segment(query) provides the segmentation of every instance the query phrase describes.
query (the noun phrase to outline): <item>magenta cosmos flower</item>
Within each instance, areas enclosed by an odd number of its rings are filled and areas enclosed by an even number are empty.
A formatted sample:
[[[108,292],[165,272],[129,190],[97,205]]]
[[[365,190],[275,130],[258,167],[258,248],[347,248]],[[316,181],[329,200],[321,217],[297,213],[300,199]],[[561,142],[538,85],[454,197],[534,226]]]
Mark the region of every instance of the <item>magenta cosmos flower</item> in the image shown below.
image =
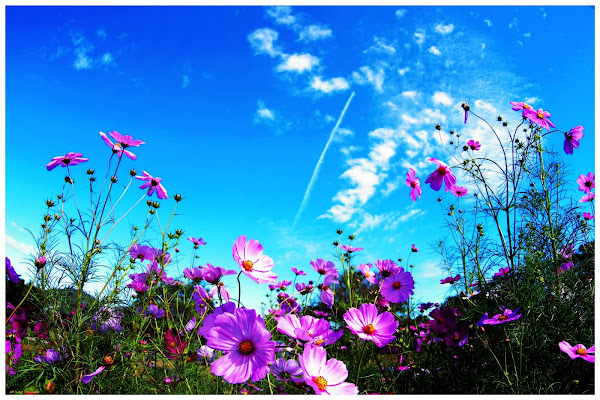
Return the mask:
[[[580,344],[574,345],[576,346],[571,346],[567,341],[563,341],[559,343],[560,350],[568,354],[571,359],[582,358],[587,361],[594,363],[595,361],[595,346],[591,346],[588,350],[584,345]]]
[[[586,220],[590,220],[594,218],[594,215],[588,212],[584,212],[583,215],[584,219]]]
[[[490,318],[486,312],[482,317],[477,323],[478,326],[489,325],[494,325],[508,322],[516,320],[520,318],[522,314],[518,314],[519,308],[518,308],[513,311],[506,308],[502,314],[497,314]]]
[[[97,375],[101,373],[105,368],[106,367],[102,366],[97,369],[97,370],[90,374],[82,376],[81,381],[82,383],[86,384],[90,383],[93,378]]]
[[[318,336],[327,333],[330,327],[330,323],[324,319],[320,319],[309,316],[304,316],[300,318],[292,314],[288,314],[279,319],[277,326],[278,331],[289,336],[290,338],[306,341],[311,341],[312,336]]]
[[[339,274],[333,262],[322,259],[317,259],[310,262],[311,267],[317,272],[321,275],[324,275],[326,279],[331,276],[330,280],[337,278]]]
[[[194,248],[198,248],[198,246],[205,245],[206,245],[206,242],[201,238],[196,238],[188,237],[188,240],[192,242],[194,244]]]
[[[469,190],[463,187],[454,186],[451,188],[451,192],[457,197],[462,197],[466,195],[467,195],[468,191]]]
[[[481,146],[479,142],[478,141],[470,140],[467,143],[467,145],[470,149],[474,151],[478,151],[479,150]]]
[[[583,126],[577,126],[565,133],[564,150],[566,154],[573,154],[573,149],[579,147],[579,140],[583,138],[584,135],[583,130]]]
[[[445,184],[445,189],[447,193],[451,188],[455,186],[456,182],[456,177],[448,166],[443,162],[435,158],[429,158],[428,160],[435,163],[438,167],[427,179],[424,183],[428,184],[430,183],[433,190],[439,191],[443,183]]]
[[[378,281],[377,280],[375,272],[371,271],[372,265],[370,264],[360,264],[357,268],[359,271],[363,273],[366,279],[369,283],[374,284]]]
[[[389,277],[385,278],[381,287],[381,294],[388,302],[395,303],[401,303],[407,300],[413,293],[415,286],[414,280],[410,272],[406,272],[402,267],[399,267],[399,271],[395,274]]]
[[[14,268],[11,264],[9,257],[5,257],[5,261],[6,273],[9,277],[9,278],[12,282],[17,283],[19,282],[20,275],[16,273],[16,272]]]
[[[378,315],[378,311],[376,305],[369,303],[360,305],[359,309],[351,308],[343,315],[344,319],[350,331],[359,337],[364,340],[371,340],[379,347],[383,347],[394,340],[394,334],[398,328],[399,323],[390,312],[384,312]]]
[[[595,188],[595,176],[593,172],[590,172],[586,175],[588,176],[581,174],[576,181],[579,185],[579,189],[580,191],[584,191],[586,193],[590,193],[591,189]]]
[[[378,259],[375,263],[375,265],[379,271],[379,272],[383,278],[385,278],[395,274],[399,272],[400,268],[393,260],[387,260],[389,259],[384,260]]]
[[[271,340],[271,334],[266,328],[263,319],[257,315],[255,310],[249,310],[245,308],[240,308],[235,310],[233,314],[225,313],[217,316],[214,321],[213,334],[206,337],[208,347],[226,352],[226,355],[211,363],[211,371],[214,375],[221,376],[228,382],[233,384],[246,382],[250,378],[255,382],[264,378],[269,370],[268,364],[275,363],[275,343]]]
[[[501,267],[499,271],[500,272],[495,273],[494,276],[495,277],[497,277],[508,276],[510,271],[510,267],[501,268],[503,267]]]
[[[291,269],[297,276],[301,275],[305,276],[306,274],[305,272],[294,267],[291,267]]]
[[[361,251],[364,249],[359,247],[355,247],[339,244],[338,247],[342,250],[348,252],[354,252]]]
[[[353,384],[345,381],[349,375],[346,366],[343,362],[333,359],[327,360],[326,349],[307,343],[304,348],[304,352],[299,357],[300,364],[302,368],[303,376],[305,382],[314,389],[316,394],[320,395],[324,394],[331,395],[358,395],[358,388]]]
[[[592,192],[589,193],[583,196],[582,197],[579,201],[579,202],[583,203],[588,202],[592,202],[595,198],[595,194]]]
[[[406,185],[411,188],[410,195],[411,199],[416,202],[417,196],[421,198],[422,189],[421,188],[420,182],[415,172],[412,168],[410,168],[408,174],[407,172]]]
[[[525,116],[525,111],[527,110],[531,110],[534,108],[528,104],[524,102],[511,102],[509,103],[513,106],[512,109],[514,111],[524,110],[522,115]]]
[[[548,119],[552,115],[547,111],[545,111],[540,108],[536,111],[532,109],[523,109],[523,116],[528,118],[532,122],[549,131],[551,126],[553,128],[556,126]]]
[[[167,192],[163,185],[160,183],[162,179],[157,177],[153,177],[145,171],[143,171],[143,176],[135,176],[135,178],[146,182],[139,188],[142,189],[148,189],[147,195],[151,197],[155,190],[159,199],[167,199],[168,197]]]
[[[246,240],[246,235],[242,235],[234,242],[232,254],[234,259],[238,264],[244,274],[257,283],[274,283],[277,279],[277,275],[270,270],[274,267],[274,263],[270,256],[263,255],[263,247],[256,239]]]
[[[302,369],[299,365],[297,361],[293,359],[285,360],[279,357],[271,367],[271,373],[279,380],[283,382],[291,381],[296,383],[305,381],[302,377]]]
[[[417,247],[416,248],[415,244],[412,244],[411,251],[413,252],[417,252],[419,251]]]
[[[457,276],[453,277],[448,277],[440,281],[440,284],[445,284],[447,283],[452,284],[460,280],[461,279],[461,275],[459,273]]]
[[[120,159],[124,154],[132,160],[136,160],[136,155],[129,151],[125,148],[131,146],[138,146],[146,143],[139,140],[133,140],[132,136],[126,135],[122,135],[116,131],[110,132],[109,133],[118,143],[113,143],[104,132],[99,132],[100,135],[105,143],[113,150],[113,154],[116,153]]]
[[[53,157],[51,162],[46,165],[47,170],[50,171],[57,167],[59,164],[63,167],[72,166],[88,161],[88,158],[82,158],[82,153],[69,152],[65,156],[61,156]]]

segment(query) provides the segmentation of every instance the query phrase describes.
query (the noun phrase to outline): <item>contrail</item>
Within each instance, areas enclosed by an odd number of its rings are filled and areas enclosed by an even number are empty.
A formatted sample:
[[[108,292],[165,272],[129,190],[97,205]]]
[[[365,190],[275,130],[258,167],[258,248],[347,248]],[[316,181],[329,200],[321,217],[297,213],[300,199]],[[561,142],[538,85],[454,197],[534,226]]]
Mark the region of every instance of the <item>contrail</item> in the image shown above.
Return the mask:
[[[349,98],[346,103],[344,108],[341,113],[336,124],[331,132],[331,133],[323,151],[320,156],[309,183],[303,199],[299,209],[295,217],[292,227],[294,228],[298,222],[299,218],[306,206],[312,190],[313,185],[317,177],[326,152],[333,138],[335,133],[344,117],[345,114],[356,92],[352,92],[351,96]]]

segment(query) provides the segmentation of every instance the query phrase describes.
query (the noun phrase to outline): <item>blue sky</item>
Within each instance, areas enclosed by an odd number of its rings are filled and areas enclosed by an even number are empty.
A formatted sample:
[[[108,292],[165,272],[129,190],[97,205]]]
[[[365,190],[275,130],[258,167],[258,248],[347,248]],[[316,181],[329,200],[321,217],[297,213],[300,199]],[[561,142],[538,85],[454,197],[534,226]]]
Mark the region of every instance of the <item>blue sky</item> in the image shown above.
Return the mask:
[[[232,243],[242,233],[261,242],[281,279],[292,279],[291,267],[301,268],[316,280],[308,262],[319,257],[333,261],[337,227],[357,236],[353,244],[364,248],[355,261],[373,263],[378,259],[406,259],[414,242],[421,250],[410,258],[416,283],[415,297],[424,301],[440,301],[448,288],[438,282],[449,274],[436,268],[439,258],[429,245],[446,236],[437,197],[453,203],[451,193],[434,192],[423,182],[434,169],[426,157],[436,157],[451,163],[434,133],[437,123],[480,141],[490,156],[496,155],[495,143],[473,118],[464,126],[460,103],[468,101],[474,111],[493,121],[499,114],[516,125],[520,117],[510,109],[509,101],[527,101],[552,113],[552,121],[563,131],[583,124],[585,135],[574,156],[562,156],[572,167],[574,197],[579,197],[574,181],[579,174],[594,171],[594,10],[588,6],[495,6],[262,7],[258,6],[196,7],[34,7],[6,7],[6,45],[5,230],[6,252],[19,272],[28,275],[25,258],[35,244],[25,228],[37,231],[44,213],[44,200],[60,193],[66,169],[45,170],[45,165],[55,156],[79,151],[91,161],[72,168],[77,194],[85,199],[85,170],[94,168],[100,181],[111,153],[97,133],[116,130],[147,142],[135,150],[137,161],[125,160],[118,181],[125,187],[131,167],[162,178],[171,200],[161,202],[160,220],[168,219],[176,192],[184,196],[172,225],[207,241],[193,266],[209,264],[237,269],[231,254]],[[255,308],[266,289],[243,277],[242,301]],[[413,203],[404,182],[409,167],[414,168],[423,185],[423,198]],[[318,161],[343,108],[354,95],[324,155],[303,211],[299,210]],[[112,238],[124,244],[129,226],[142,223],[145,206],[128,215]],[[190,265],[191,244],[186,240],[171,274],[176,275]],[[135,180],[116,211],[124,212],[143,194]],[[548,142],[562,154],[562,134],[556,132]],[[238,292],[234,276],[225,279],[232,293]],[[156,234],[145,238],[158,246]]]

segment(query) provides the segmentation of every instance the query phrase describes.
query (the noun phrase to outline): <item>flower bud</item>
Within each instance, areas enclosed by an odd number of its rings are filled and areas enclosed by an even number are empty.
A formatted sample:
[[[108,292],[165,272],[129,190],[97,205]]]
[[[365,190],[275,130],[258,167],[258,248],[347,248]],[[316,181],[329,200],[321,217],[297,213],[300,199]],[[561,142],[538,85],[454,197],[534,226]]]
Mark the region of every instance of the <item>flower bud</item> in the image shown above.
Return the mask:
[[[183,231],[181,229],[177,229],[175,232],[177,236],[179,236],[183,235]]]
[[[131,264],[134,264],[136,260],[134,260],[136,259],[131,257],[129,260]]]
[[[48,214],[44,216],[44,221],[48,222],[49,221],[53,218]]]
[[[150,209],[149,212],[151,215],[155,214],[155,210],[154,209]]]
[[[463,145],[463,151],[467,151],[469,148],[469,147],[465,145],[464,147]]]
[[[333,243],[334,246],[338,246],[339,244],[339,242],[335,241]]]
[[[337,234],[341,235],[343,231],[341,229],[337,229]]]
[[[94,170],[93,169],[89,169],[85,172],[87,173],[85,174],[92,175],[94,174]]]
[[[176,194],[175,196],[174,194],[174,200],[177,202],[181,201],[183,198],[180,194]]]
[[[61,218],[59,214],[55,214],[54,217],[54,219],[58,221],[59,219],[60,221],[60,217]]]
[[[506,121],[504,121],[503,124],[504,127],[508,126],[508,122]]]
[[[114,183],[116,183],[118,179],[117,178],[116,176],[112,176],[111,178],[111,182]]]
[[[435,127],[436,130],[440,131],[441,129],[441,125],[438,123]]]
[[[149,207],[151,207],[153,205],[153,201],[149,200],[146,202]]]
[[[498,116],[497,119],[498,121],[502,121],[502,117],[500,116]]]
[[[152,205],[153,208],[158,209],[160,207],[160,203],[156,202],[153,202]]]
[[[442,199],[440,196],[438,199],[438,202],[441,202],[442,200]]]
[[[462,107],[464,111],[468,111],[470,110],[470,106],[468,104],[464,103],[462,103],[461,106]]]
[[[97,179],[95,177],[91,177],[89,178],[90,182],[93,182]]]
[[[349,237],[349,240],[352,240],[356,237],[353,235],[349,235],[348,239]]]
[[[132,168],[129,172],[130,176],[132,176],[132,177],[136,175],[137,175],[137,171],[133,169]]]
[[[54,382],[50,381],[49,380],[46,384],[45,388],[48,394],[53,394],[55,390],[55,386]]]
[[[454,131],[452,130],[451,129],[449,133],[452,135],[454,134]]]
[[[47,200],[46,203],[46,204],[48,207],[52,207],[56,204],[51,200]]]
[[[40,256],[34,260],[34,264],[38,270],[43,269],[46,264],[47,261],[45,257],[44,256]]]
[[[67,176],[64,179],[66,183],[68,183],[73,184],[74,182],[71,177]]]

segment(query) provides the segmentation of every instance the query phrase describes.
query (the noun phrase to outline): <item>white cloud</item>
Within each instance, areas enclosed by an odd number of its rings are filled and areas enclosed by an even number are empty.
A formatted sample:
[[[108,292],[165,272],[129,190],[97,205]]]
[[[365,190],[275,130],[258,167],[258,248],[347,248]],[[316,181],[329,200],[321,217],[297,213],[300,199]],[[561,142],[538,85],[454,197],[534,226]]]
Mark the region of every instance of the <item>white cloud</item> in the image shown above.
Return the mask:
[[[526,103],[532,105],[539,101],[540,101],[540,99],[534,96],[535,97],[528,97],[523,100]]]
[[[299,35],[299,39],[298,40],[307,42],[327,38],[332,36],[332,30],[325,26],[317,25],[310,25],[303,28]]]
[[[418,29],[414,34],[415,39],[416,43],[420,46],[425,40],[425,31],[422,29]]]
[[[452,98],[447,93],[443,92],[435,92],[433,96],[432,97],[434,104],[442,104],[447,106],[451,106],[453,102]]]
[[[485,43],[481,43],[481,51],[483,51],[485,49],[486,45]]]
[[[270,7],[266,9],[266,15],[274,20],[276,23],[284,25],[293,25],[296,21],[296,17],[291,14],[291,6],[273,6],[275,7]]]
[[[398,73],[402,76],[403,76],[411,69],[408,67],[404,67],[406,68],[398,69]]]
[[[454,29],[454,25],[452,24],[445,25],[441,24],[436,24],[435,27],[435,31],[441,34],[447,34],[451,33]]]
[[[106,32],[102,29],[98,29],[96,32],[97,36],[102,39],[105,39],[107,36]]]
[[[380,53],[395,54],[396,50],[394,46],[390,44],[387,44],[384,39],[378,37],[374,37],[374,40],[375,44],[368,49],[364,51],[364,53],[371,52],[369,51]]]
[[[390,195],[389,194],[396,190],[399,186],[399,180],[397,180],[393,182],[387,182],[386,184],[386,188],[381,190],[382,195],[386,197]]]
[[[441,54],[440,50],[436,47],[435,46],[431,46],[429,49],[429,51],[430,53],[435,55],[439,55]]]
[[[518,40],[515,42],[521,46],[524,46],[523,42],[521,40]]]
[[[74,68],[78,70],[87,69],[91,69],[92,67],[92,60],[84,54],[80,53],[81,54],[77,54],[77,59],[75,60],[73,64]]]
[[[397,18],[402,18],[406,13],[406,9],[399,9],[397,10],[396,10],[395,14]]]
[[[406,123],[410,125],[413,124],[419,124],[421,121],[418,119],[411,116],[407,114],[402,114],[401,117],[402,120]]]
[[[415,99],[418,94],[418,92],[414,91],[405,91],[401,93],[402,96],[407,98],[414,99]]]
[[[267,108],[266,109],[264,102],[259,100],[257,103],[258,104],[258,108],[256,112],[256,116],[255,121],[264,120],[274,120],[275,118],[274,112]]]
[[[183,80],[182,84],[182,88],[184,88],[188,87],[191,82],[189,76],[184,74],[182,78]]]
[[[493,24],[491,20],[487,19],[484,20],[484,21],[487,25],[489,27],[493,26]]]
[[[510,28],[508,29],[511,29],[516,26],[518,26],[518,20],[517,18],[513,18],[513,20],[509,23],[508,27]]]
[[[344,78],[340,77],[332,78],[328,80],[323,81],[320,76],[315,76],[311,84],[311,87],[316,90],[326,93],[330,93],[334,91],[339,91],[348,90],[349,86],[348,82]]]
[[[94,46],[81,34],[76,32],[71,32],[70,36],[71,36],[72,43],[77,47],[72,51],[76,54],[76,59],[73,64],[73,67],[78,70],[87,69],[91,69],[93,62],[92,58],[87,55],[94,50]]]
[[[102,64],[107,65],[115,64],[114,63],[114,59],[110,52],[109,54],[108,52],[106,53],[104,53],[101,59]]]
[[[522,35],[527,38],[531,37],[532,34],[530,33],[532,32],[528,32]]]
[[[385,74],[382,68],[376,74],[369,66],[364,66],[359,68],[360,72],[354,71],[352,75],[353,79],[357,84],[362,85],[369,83],[373,84],[377,91],[381,92]]]
[[[274,57],[283,54],[280,50],[275,47],[275,42],[278,37],[278,32],[268,28],[259,28],[254,31],[248,35],[248,39],[250,43],[256,54],[267,54],[272,57]]]
[[[300,73],[311,70],[313,66],[319,65],[319,59],[309,54],[293,54],[286,57],[284,61],[277,66],[277,71],[292,71]]]
[[[496,108],[490,103],[480,99],[479,99],[475,101],[474,104],[476,108],[483,109],[488,111],[491,113],[496,114],[497,112]]]
[[[9,235],[5,235],[5,244],[16,252],[24,256],[28,256],[36,253],[36,249],[32,246],[18,241]]]
[[[13,221],[12,220],[10,225],[15,228],[21,232],[27,232],[26,229],[25,229]]]

